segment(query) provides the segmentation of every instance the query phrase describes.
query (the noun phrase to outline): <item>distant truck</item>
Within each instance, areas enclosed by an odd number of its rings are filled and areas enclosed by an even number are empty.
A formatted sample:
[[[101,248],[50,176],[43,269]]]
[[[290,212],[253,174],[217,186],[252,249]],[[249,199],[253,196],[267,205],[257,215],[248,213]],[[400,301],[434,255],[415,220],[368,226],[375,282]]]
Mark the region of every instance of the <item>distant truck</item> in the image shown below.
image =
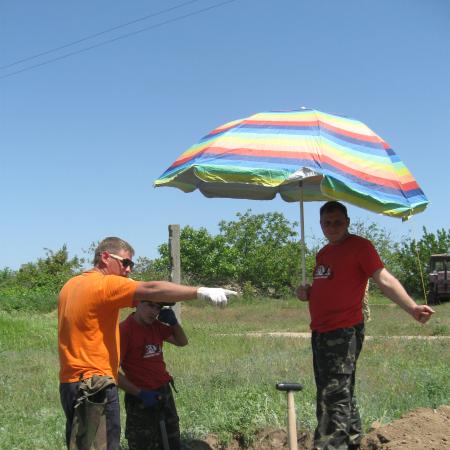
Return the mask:
[[[442,254],[437,254],[431,255],[429,263],[429,280],[428,303],[431,304],[439,304],[443,299],[450,300],[450,253],[444,253]]]

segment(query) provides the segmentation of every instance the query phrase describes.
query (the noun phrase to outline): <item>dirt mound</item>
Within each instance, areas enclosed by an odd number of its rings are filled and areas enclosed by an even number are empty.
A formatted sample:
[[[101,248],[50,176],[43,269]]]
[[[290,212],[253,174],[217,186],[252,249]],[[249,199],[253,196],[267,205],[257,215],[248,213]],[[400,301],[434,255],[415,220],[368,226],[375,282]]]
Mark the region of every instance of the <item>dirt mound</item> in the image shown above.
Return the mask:
[[[364,438],[362,449],[367,450],[398,450],[402,449],[413,450],[450,450],[450,406],[441,406],[436,410],[421,408],[411,412],[399,419],[387,425],[381,426],[373,425],[373,430]]]
[[[372,430],[363,439],[361,450],[450,450],[450,406],[442,406],[435,410],[423,408],[418,409],[387,425],[373,424]],[[288,448],[288,441],[286,429],[266,428],[258,432],[253,443],[248,450],[280,450]],[[219,446],[217,436],[212,435],[203,440],[196,440],[184,444],[184,450],[240,450],[244,447],[237,441],[232,441],[227,447]],[[310,433],[304,432],[298,432],[298,450],[310,450],[312,446],[312,438]]]

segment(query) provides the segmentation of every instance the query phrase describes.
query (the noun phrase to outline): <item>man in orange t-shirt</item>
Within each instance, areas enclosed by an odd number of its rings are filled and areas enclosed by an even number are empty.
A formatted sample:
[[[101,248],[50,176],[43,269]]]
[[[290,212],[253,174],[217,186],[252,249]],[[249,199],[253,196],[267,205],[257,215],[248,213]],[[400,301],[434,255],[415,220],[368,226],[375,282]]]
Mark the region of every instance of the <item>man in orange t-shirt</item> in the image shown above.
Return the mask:
[[[100,242],[95,251],[94,265],[92,269],[70,279],[64,286],[59,294],[58,311],[58,344],[60,363],[60,398],[66,417],[66,443],[69,448],[75,405],[78,397],[81,381],[89,379],[95,375],[112,378],[113,383],[104,388],[107,443],[107,450],[118,450],[120,439],[120,417],[117,385],[120,343],[118,321],[120,308],[135,306],[139,301],[172,302],[184,301],[197,298],[209,301],[217,305],[226,305],[228,296],[237,294],[227,289],[185,286],[165,281],[138,282],[128,278],[132,270],[134,250],[126,241],[116,237],[109,237]]]

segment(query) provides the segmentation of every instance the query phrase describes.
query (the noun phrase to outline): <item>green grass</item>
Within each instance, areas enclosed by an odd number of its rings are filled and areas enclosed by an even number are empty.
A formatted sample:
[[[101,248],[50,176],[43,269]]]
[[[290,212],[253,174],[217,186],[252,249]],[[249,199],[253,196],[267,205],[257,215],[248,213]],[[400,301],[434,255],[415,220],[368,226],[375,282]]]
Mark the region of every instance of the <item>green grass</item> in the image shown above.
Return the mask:
[[[182,308],[183,324],[191,343],[185,348],[165,347],[165,356],[169,369],[175,378],[178,391],[176,398],[184,437],[201,438],[210,433],[218,434],[223,443],[237,437],[243,444],[249,442],[256,429],[271,425],[278,427],[284,426],[286,419],[286,396],[274,389],[277,381],[292,381],[304,384],[304,391],[295,394],[298,421],[301,428],[312,429],[315,423],[314,412],[315,396],[309,339],[244,336],[247,331],[308,331],[309,317],[306,304],[293,300],[274,300],[232,301],[228,308],[220,310],[194,302],[185,303]],[[450,404],[449,387],[450,339],[422,340],[393,339],[388,336],[449,336],[450,316],[450,303],[435,306],[437,313],[429,324],[421,326],[396,307],[388,306],[373,299],[372,320],[367,327],[367,334],[374,337],[366,342],[359,362],[357,392],[365,429],[375,420],[388,422],[417,407],[435,407],[441,404]],[[44,314],[2,311],[0,315],[0,450],[55,450],[63,448],[64,417],[59,403],[57,342],[56,333],[57,320],[55,313]],[[130,312],[123,311],[122,318]]]
[[[6,450],[21,449],[62,449],[64,424],[59,402],[58,383],[58,360],[56,347],[57,339],[57,322],[55,314],[47,315],[35,315],[24,313],[15,313],[11,314],[0,312],[0,396],[1,400],[0,417],[0,448]]]

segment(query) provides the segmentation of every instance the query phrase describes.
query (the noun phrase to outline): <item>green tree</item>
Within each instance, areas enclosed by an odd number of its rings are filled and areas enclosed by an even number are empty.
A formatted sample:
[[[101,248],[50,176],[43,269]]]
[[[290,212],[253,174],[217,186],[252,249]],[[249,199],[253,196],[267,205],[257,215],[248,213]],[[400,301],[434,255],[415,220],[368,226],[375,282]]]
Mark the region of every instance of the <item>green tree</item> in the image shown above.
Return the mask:
[[[15,283],[19,286],[23,288],[33,289],[44,288],[51,292],[58,292],[66,281],[73,275],[81,270],[84,260],[77,257],[70,259],[68,253],[67,246],[63,245],[61,249],[54,251],[48,249],[44,249],[46,253],[46,258],[38,258],[37,262],[30,262],[22,265],[15,275]]]
[[[196,230],[188,226],[182,228],[180,238],[182,275],[185,282],[215,285],[231,285],[242,287],[246,293],[262,294],[279,297],[291,294],[299,282],[300,266],[300,244],[297,239],[297,223],[288,221],[281,213],[253,214],[250,209],[243,213],[237,213],[237,219],[232,221],[221,221],[219,225],[220,233],[214,237],[204,228]],[[154,261],[154,268],[160,272],[168,269],[169,261],[169,251],[167,243],[158,247],[160,257]],[[307,251],[307,266],[308,272],[312,271],[315,252]]]
[[[300,265],[300,245],[297,239],[297,222],[290,222],[280,213],[252,214],[250,209],[243,213],[237,213],[237,220],[228,222],[222,221],[219,225],[221,234],[228,245],[234,249],[237,281],[241,285],[249,283],[263,293],[275,296],[284,296],[290,294],[299,281]],[[308,260],[312,259],[309,253]]]
[[[5,269],[0,270],[0,288],[6,286],[13,284],[15,280],[15,273],[13,270],[8,267],[4,268]]]
[[[374,222],[367,223],[361,220],[358,220],[350,225],[349,232],[370,240],[378,252],[383,261],[388,268],[396,263],[393,250],[394,250],[394,242],[391,233],[387,230]]]
[[[228,245],[222,236],[212,236],[204,227],[197,230],[189,226],[181,228],[180,237],[180,244],[182,275],[183,279],[190,283],[197,283],[213,285],[222,285],[232,282],[235,278],[236,269],[235,262],[235,249]],[[158,250],[161,256],[155,263],[155,267],[161,271],[166,270],[169,266],[169,245],[165,243],[159,246]]]
[[[141,281],[164,280],[168,280],[170,275],[168,264],[164,265],[161,261],[155,260],[145,257],[139,257],[136,261],[133,271],[132,278]]]

